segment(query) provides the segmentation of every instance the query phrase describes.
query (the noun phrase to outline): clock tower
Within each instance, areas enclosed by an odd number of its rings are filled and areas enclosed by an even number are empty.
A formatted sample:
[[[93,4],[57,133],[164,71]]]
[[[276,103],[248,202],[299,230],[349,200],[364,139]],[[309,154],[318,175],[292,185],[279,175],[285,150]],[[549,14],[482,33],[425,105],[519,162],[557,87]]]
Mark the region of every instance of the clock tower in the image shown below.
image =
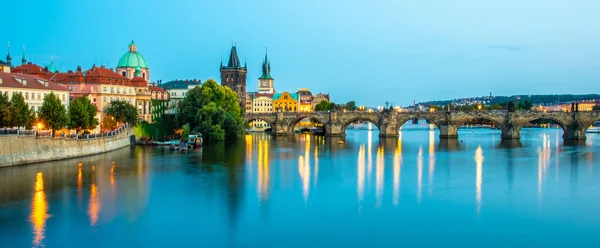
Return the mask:
[[[274,94],[275,90],[274,89],[274,79],[271,77],[270,72],[270,63],[268,59],[267,52],[265,52],[265,57],[262,66],[262,74],[259,78],[258,93],[267,94]]]

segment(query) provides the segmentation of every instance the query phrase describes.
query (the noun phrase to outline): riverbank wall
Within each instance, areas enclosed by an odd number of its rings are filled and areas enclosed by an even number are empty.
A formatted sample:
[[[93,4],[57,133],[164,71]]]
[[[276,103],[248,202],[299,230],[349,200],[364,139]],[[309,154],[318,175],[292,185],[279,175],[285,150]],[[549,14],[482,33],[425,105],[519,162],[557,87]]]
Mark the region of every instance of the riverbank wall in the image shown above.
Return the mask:
[[[75,139],[12,135],[4,136],[0,136],[0,167],[12,166],[26,164],[67,159],[103,153],[112,151],[132,145],[132,138],[133,132],[131,128],[124,128],[121,132],[108,136],[92,138],[83,138]]]

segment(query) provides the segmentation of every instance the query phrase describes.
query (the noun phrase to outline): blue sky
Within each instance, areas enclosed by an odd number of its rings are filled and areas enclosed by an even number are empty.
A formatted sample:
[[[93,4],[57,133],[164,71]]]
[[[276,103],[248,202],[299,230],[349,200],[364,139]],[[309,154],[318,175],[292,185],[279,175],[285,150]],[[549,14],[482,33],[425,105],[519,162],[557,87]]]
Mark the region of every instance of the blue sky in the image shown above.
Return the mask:
[[[66,1],[8,1],[3,4],[3,29],[0,33],[0,42],[11,42],[13,58],[20,61],[22,44],[26,45],[29,59],[41,65],[47,65],[52,57],[62,70],[75,69],[78,64],[88,68],[95,63],[113,68],[133,38],[150,66],[153,81],[191,78],[219,80],[219,64],[222,58],[225,64],[232,41],[236,42],[241,60],[248,63],[248,89],[256,89],[265,47],[268,47],[276,91],[292,91],[308,86],[314,93],[329,92],[335,102],[355,100],[361,105],[381,105],[387,100],[397,105],[407,105],[417,101],[487,95],[490,91],[497,95],[556,93],[597,93],[600,80],[600,0],[507,0],[499,1],[465,0],[424,0],[416,1],[384,0],[362,1],[315,0],[293,1],[236,1],[230,0],[208,1]]]

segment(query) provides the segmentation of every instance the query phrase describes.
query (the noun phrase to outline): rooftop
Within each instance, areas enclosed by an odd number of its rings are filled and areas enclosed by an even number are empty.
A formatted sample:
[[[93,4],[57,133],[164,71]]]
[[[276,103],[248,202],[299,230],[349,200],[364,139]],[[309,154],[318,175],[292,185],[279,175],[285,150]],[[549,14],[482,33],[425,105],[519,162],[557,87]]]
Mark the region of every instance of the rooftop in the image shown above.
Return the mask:
[[[14,73],[10,73],[0,72],[0,87],[20,88],[37,89],[49,90],[62,91],[68,91],[68,89],[54,82],[44,78],[29,74]]]

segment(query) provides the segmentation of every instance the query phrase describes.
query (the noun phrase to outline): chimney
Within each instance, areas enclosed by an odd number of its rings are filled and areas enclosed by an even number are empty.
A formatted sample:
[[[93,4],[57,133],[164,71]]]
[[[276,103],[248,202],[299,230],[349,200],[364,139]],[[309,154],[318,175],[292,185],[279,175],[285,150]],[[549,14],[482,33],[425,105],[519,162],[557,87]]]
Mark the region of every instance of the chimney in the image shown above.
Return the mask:
[[[73,71],[72,70],[68,70],[68,73],[72,73]]]
[[[197,83],[197,79],[193,79],[195,80],[192,82]]]
[[[77,66],[77,71],[79,72],[83,71],[82,70],[81,66]],[[70,72],[71,72],[71,71],[70,70]]]
[[[100,65],[102,66],[100,67],[104,69],[106,67],[104,65]]]

